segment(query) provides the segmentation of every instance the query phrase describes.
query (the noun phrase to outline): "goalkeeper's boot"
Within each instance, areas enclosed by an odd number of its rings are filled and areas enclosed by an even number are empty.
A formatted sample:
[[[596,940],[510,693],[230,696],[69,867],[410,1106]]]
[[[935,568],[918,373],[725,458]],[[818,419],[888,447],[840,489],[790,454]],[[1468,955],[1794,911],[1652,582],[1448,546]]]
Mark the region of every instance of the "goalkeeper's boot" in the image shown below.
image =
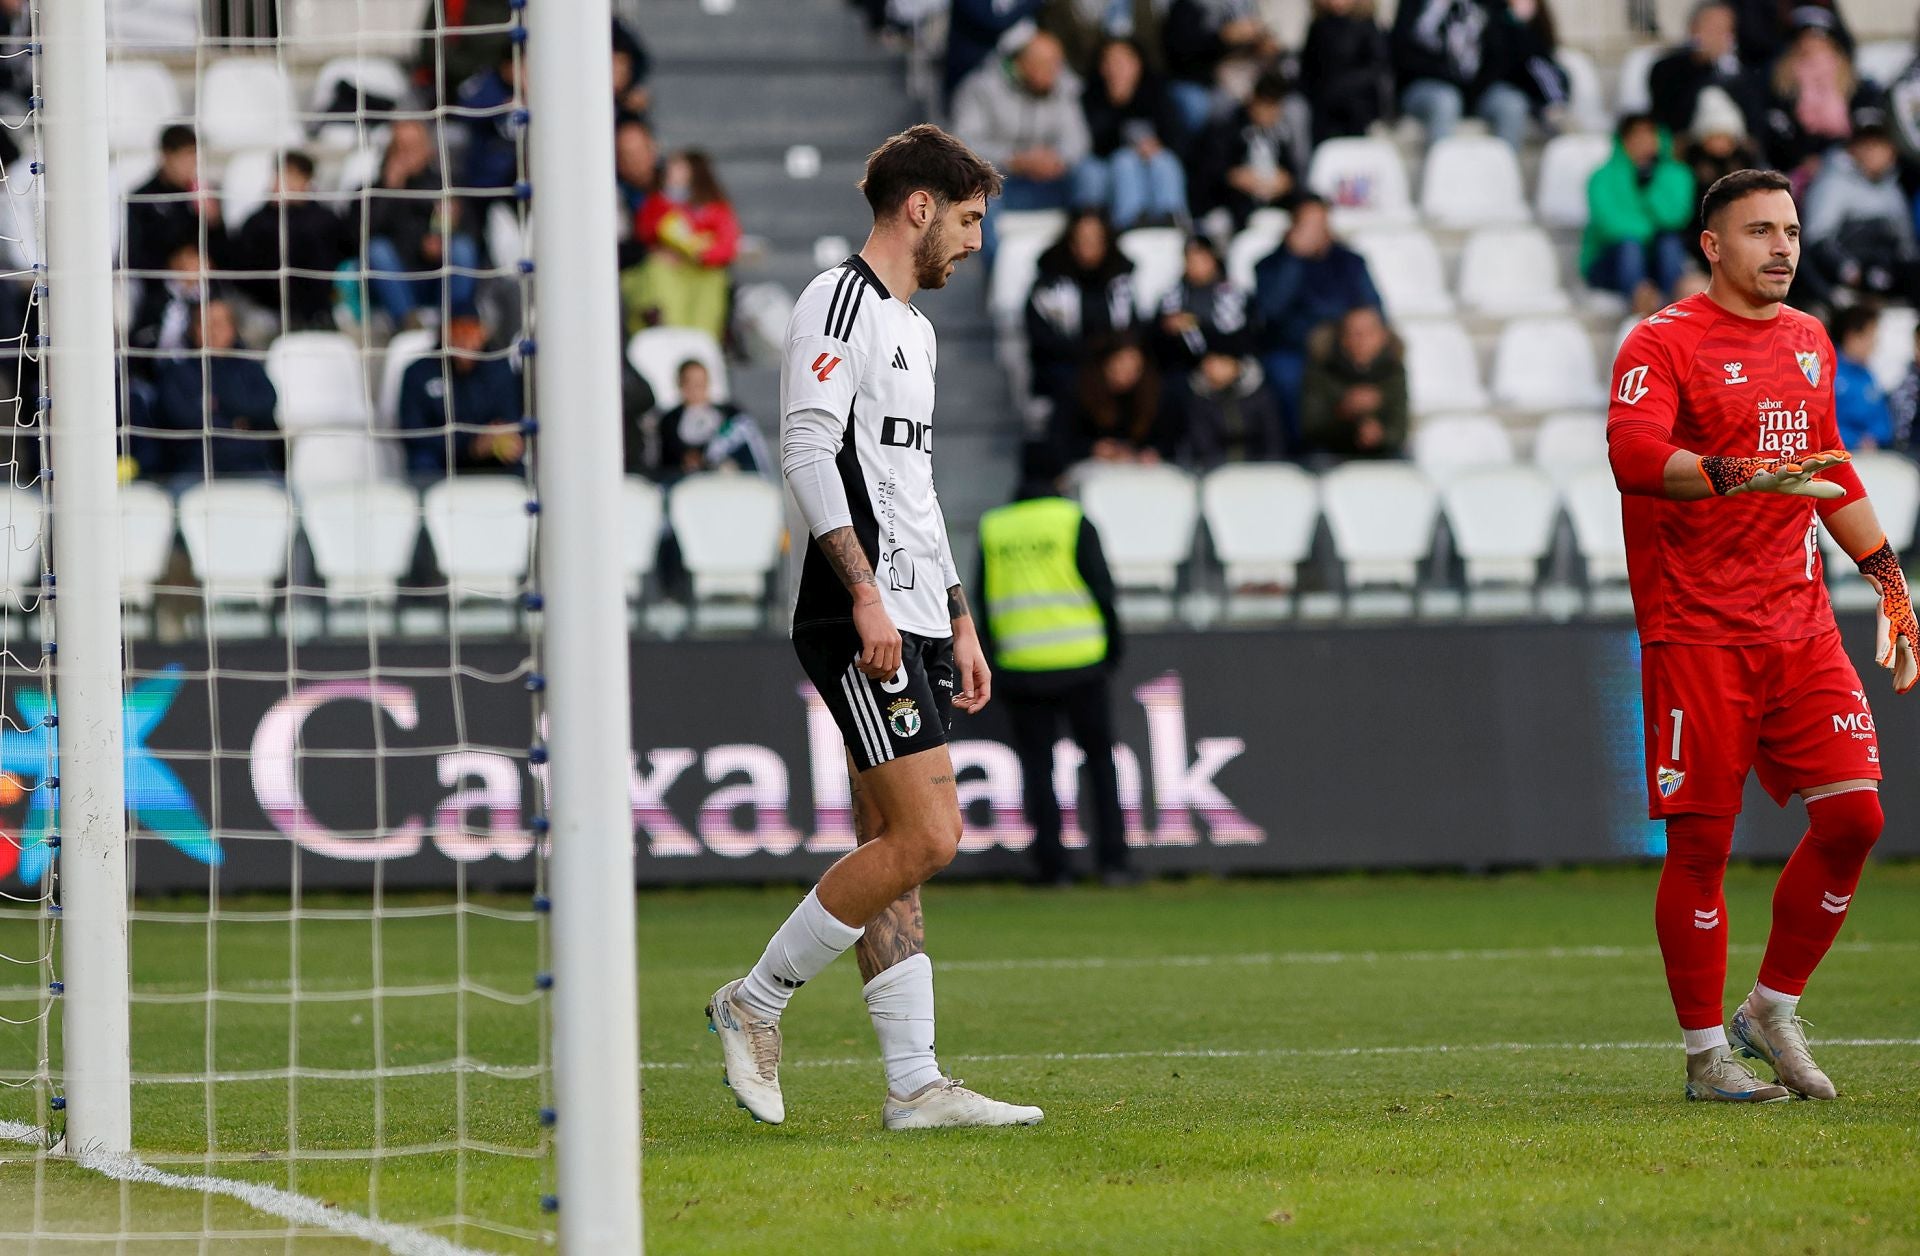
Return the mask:
[[[1751,993],[1733,1016],[1728,1032],[1733,1049],[1740,1055],[1770,1064],[1779,1083],[1803,1098],[1829,1100],[1837,1097],[1837,1088],[1811,1057],[1802,1022],[1794,1008]]]
[[[725,1083],[733,1093],[737,1104],[760,1122],[777,1125],[784,1120],[784,1103],[777,1075],[783,1041],[778,1020],[759,1017],[736,997],[742,980],[734,980],[715,991],[706,1008],[710,1031],[719,1036],[723,1050]]]
[[[1783,1086],[1763,1082],[1749,1069],[1737,1060],[1727,1046],[1716,1046],[1705,1051],[1687,1054],[1687,1078],[1685,1093],[1688,1100],[1746,1103],[1770,1103],[1787,1101],[1792,1093]]]
[[[905,1100],[888,1093],[883,1112],[884,1127],[889,1130],[1037,1125],[1045,1116],[1041,1108],[998,1101],[966,1088],[959,1079],[941,1078]]]

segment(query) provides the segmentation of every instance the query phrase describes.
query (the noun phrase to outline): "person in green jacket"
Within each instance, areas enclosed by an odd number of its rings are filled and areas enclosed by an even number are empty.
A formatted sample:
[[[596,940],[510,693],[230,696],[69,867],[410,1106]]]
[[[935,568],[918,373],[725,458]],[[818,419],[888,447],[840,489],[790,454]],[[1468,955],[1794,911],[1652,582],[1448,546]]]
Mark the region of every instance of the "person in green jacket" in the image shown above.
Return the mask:
[[[1694,213],[1695,184],[1689,168],[1672,155],[1669,139],[1648,114],[1632,114],[1620,119],[1612,156],[1593,174],[1588,183],[1589,220],[1582,240],[1581,271],[1591,286],[1616,291],[1630,299],[1638,313],[1648,314],[1674,298],[1676,286],[1690,259],[1684,233]]]

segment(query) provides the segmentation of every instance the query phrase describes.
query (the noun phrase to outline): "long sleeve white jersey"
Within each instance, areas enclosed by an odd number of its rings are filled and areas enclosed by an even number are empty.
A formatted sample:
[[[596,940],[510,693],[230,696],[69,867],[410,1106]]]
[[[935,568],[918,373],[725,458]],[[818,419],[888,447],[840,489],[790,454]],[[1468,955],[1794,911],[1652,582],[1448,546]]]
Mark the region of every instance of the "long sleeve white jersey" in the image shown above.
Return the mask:
[[[959,582],[933,480],[933,420],[937,350],[934,328],[910,303],[894,299],[865,261],[856,256],[816,277],[799,298],[787,328],[782,383],[781,458],[791,509],[804,526],[796,528],[793,627],[850,619],[851,597],[817,543],[817,537],[850,524],[876,575],[883,606],[897,629],[937,639],[951,636],[946,589]]]

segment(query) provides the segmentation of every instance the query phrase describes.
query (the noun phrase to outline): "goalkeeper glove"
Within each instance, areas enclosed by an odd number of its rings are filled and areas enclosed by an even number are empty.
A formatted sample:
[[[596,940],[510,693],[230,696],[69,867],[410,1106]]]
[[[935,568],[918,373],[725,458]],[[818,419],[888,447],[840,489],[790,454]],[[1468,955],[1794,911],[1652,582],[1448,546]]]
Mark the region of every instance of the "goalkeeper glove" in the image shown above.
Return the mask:
[[[1846,491],[1842,486],[1814,478],[1819,472],[1849,462],[1851,457],[1845,450],[1838,449],[1812,453],[1795,458],[1772,460],[1753,458],[1710,456],[1699,459],[1701,472],[1716,495],[1731,495],[1742,492],[1764,492],[1832,499],[1845,496]]]
[[[1879,547],[1858,561],[1859,570],[1882,597],[1877,616],[1876,663],[1892,671],[1895,692],[1905,694],[1920,678],[1920,625],[1917,621],[1902,568],[1890,544],[1883,540]]]

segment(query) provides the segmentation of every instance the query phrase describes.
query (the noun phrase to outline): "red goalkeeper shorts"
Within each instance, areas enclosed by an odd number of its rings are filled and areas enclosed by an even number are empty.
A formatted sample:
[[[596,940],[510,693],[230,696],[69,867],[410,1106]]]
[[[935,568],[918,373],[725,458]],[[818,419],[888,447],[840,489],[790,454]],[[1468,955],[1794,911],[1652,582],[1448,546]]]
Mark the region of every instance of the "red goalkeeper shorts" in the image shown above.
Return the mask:
[[[1747,774],[1756,769],[1763,789],[1782,806],[1800,789],[1847,780],[1881,778],[1880,756],[1873,718],[1861,682],[1836,630],[1820,636],[1766,644],[1729,646],[1658,644],[1645,646],[1642,659],[1643,716],[1650,814],[1655,820],[1681,814],[1730,815],[1739,813]]]

